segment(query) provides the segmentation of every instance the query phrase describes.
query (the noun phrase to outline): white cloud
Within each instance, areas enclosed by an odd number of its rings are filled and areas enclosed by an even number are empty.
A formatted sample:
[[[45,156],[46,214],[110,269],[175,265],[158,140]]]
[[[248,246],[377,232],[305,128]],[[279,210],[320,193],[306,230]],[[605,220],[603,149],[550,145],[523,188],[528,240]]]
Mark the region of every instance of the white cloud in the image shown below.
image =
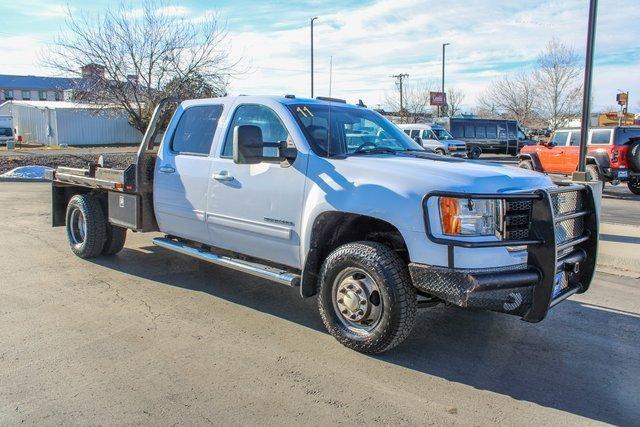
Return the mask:
[[[490,81],[507,71],[528,68],[549,39],[555,37],[583,52],[585,46],[587,5],[583,0],[541,1],[525,0],[511,7],[492,0],[448,1],[445,8],[440,1],[382,0],[370,5],[326,15],[320,15],[315,27],[316,94],[328,94],[328,57],[333,56],[333,95],[353,101],[361,98],[373,105],[383,102],[385,93],[394,91],[394,81],[388,76],[401,72],[411,74],[407,84],[441,79],[441,43],[452,42],[447,49],[447,84],[467,91],[466,104],[472,104]],[[287,30],[231,32],[233,46],[244,52],[244,57],[250,60],[255,72],[233,83],[232,91],[240,93],[291,93],[309,95],[309,30],[305,23],[303,27]],[[603,0],[600,5],[596,57],[603,58],[623,49],[635,49],[636,60],[640,55],[637,43],[640,33],[632,23],[640,21],[640,13],[634,6],[635,0]],[[598,78],[605,70],[595,71],[594,91],[596,104],[606,103],[614,94],[604,78]],[[615,76],[637,75],[640,62],[606,66],[606,75],[613,81],[619,80]],[[628,89],[640,95],[640,82],[622,78],[628,82]],[[628,27],[621,32],[621,25]]]
[[[242,57],[252,71],[233,81],[230,93],[280,94],[292,93],[302,96],[310,94],[308,17],[318,15],[315,27],[316,94],[327,95],[329,86],[329,57],[333,57],[333,96],[355,101],[360,98],[371,105],[383,102],[386,93],[394,93],[394,82],[390,75],[405,72],[409,74],[408,85],[441,80],[441,44],[448,41],[446,85],[466,91],[466,104],[470,107],[491,80],[510,70],[515,71],[531,66],[536,56],[553,36],[583,52],[586,35],[587,2],[583,0],[521,0],[509,4],[494,0],[451,0],[445,3],[434,0],[379,0],[373,3],[348,9],[336,4],[334,13],[323,14],[318,11],[325,6],[310,7],[307,14],[298,9],[258,2],[245,18],[233,3],[221,8],[201,10],[180,6],[163,7],[158,13],[183,17],[195,23],[207,22],[219,14],[222,23],[228,15],[233,60]],[[594,82],[595,107],[612,104],[616,89],[630,90],[632,99],[640,99],[640,82],[637,78],[640,70],[640,31],[635,23],[640,22],[640,10],[636,6],[637,0],[600,0]],[[36,54],[43,45],[41,41],[29,37],[21,39],[3,37],[1,41],[0,72],[25,69],[30,74],[48,72],[37,70]],[[135,20],[142,15],[142,9],[131,9],[128,15]],[[50,9],[40,8],[45,13],[60,11],[60,6],[52,5]]]
[[[160,16],[178,16],[183,17],[188,15],[192,12],[188,7],[180,6],[167,6],[159,8],[155,13]]]

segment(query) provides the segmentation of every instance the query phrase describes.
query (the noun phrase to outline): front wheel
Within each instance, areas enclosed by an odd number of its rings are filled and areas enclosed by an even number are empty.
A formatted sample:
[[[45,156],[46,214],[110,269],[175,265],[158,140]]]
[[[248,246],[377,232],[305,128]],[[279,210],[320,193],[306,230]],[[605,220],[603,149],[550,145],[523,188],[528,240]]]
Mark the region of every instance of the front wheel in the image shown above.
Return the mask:
[[[318,300],[319,311],[324,324],[331,335],[348,348],[364,353],[380,353],[395,347],[407,338],[416,321],[417,299],[415,288],[411,284],[407,266],[393,250],[379,243],[363,241],[343,245],[332,252],[325,260],[320,275],[320,290]]]
[[[633,194],[640,195],[640,178],[635,177],[628,180],[627,184],[629,189]]]
[[[435,150],[436,154],[441,155],[446,155],[446,153],[444,149],[440,148],[436,148]]]
[[[468,149],[468,153],[467,154],[469,159],[478,159],[482,153],[482,149],[480,147],[476,146],[473,146]]]

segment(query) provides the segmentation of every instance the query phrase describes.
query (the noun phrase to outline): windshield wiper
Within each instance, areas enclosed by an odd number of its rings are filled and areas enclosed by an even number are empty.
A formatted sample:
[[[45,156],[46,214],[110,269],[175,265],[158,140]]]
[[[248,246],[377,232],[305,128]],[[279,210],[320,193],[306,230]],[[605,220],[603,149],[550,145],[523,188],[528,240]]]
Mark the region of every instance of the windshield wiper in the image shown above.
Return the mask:
[[[380,147],[377,147],[373,148],[363,148],[355,150],[352,154],[353,155],[364,154],[396,154],[398,150],[390,149],[392,148]]]

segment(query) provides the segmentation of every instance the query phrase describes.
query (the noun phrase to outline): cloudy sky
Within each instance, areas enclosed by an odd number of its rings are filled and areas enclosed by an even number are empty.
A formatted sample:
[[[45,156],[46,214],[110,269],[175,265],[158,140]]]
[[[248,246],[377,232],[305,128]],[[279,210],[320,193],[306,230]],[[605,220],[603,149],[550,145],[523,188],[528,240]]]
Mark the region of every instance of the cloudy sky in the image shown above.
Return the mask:
[[[177,1],[166,12],[192,19],[218,13],[226,22],[235,56],[241,57],[249,72],[232,82],[231,93],[258,94],[276,94],[293,93],[303,97],[309,95],[309,17],[318,16],[315,29],[316,67],[316,95],[327,95],[329,90],[329,61],[333,57],[333,95],[353,102],[360,98],[370,105],[385,104],[384,98],[396,89],[391,74],[408,73],[408,85],[419,85],[439,81],[440,75],[442,42],[452,43],[447,49],[447,85],[465,92],[465,108],[472,108],[477,97],[491,80],[503,75],[532,67],[536,56],[553,37],[583,53],[585,47],[588,0],[527,0],[509,1],[487,0],[341,0],[255,1],[247,0]],[[600,0],[594,78],[594,106],[597,110],[614,104],[617,89],[630,91],[632,110],[640,110],[640,10],[637,0]],[[4,19],[0,31],[0,74],[26,74],[49,75],[52,71],[40,67],[38,58],[53,36],[64,29],[64,17],[68,5],[73,11],[97,12],[114,3],[102,0],[61,2],[37,0],[0,0]],[[136,14],[136,2],[128,2],[132,15]]]

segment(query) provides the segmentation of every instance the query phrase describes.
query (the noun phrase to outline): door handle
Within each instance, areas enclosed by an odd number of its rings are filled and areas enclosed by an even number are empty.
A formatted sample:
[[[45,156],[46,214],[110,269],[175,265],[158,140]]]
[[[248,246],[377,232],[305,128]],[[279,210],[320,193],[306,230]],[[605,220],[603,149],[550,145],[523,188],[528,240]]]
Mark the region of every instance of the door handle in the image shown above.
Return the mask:
[[[218,173],[213,174],[213,179],[220,181],[230,181],[234,180],[234,177],[233,176],[228,174],[228,172],[223,170]]]
[[[170,174],[175,173],[175,168],[172,168],[174,167],[167,165],[165,165],[160,167],[159,171],[163,173]]]

